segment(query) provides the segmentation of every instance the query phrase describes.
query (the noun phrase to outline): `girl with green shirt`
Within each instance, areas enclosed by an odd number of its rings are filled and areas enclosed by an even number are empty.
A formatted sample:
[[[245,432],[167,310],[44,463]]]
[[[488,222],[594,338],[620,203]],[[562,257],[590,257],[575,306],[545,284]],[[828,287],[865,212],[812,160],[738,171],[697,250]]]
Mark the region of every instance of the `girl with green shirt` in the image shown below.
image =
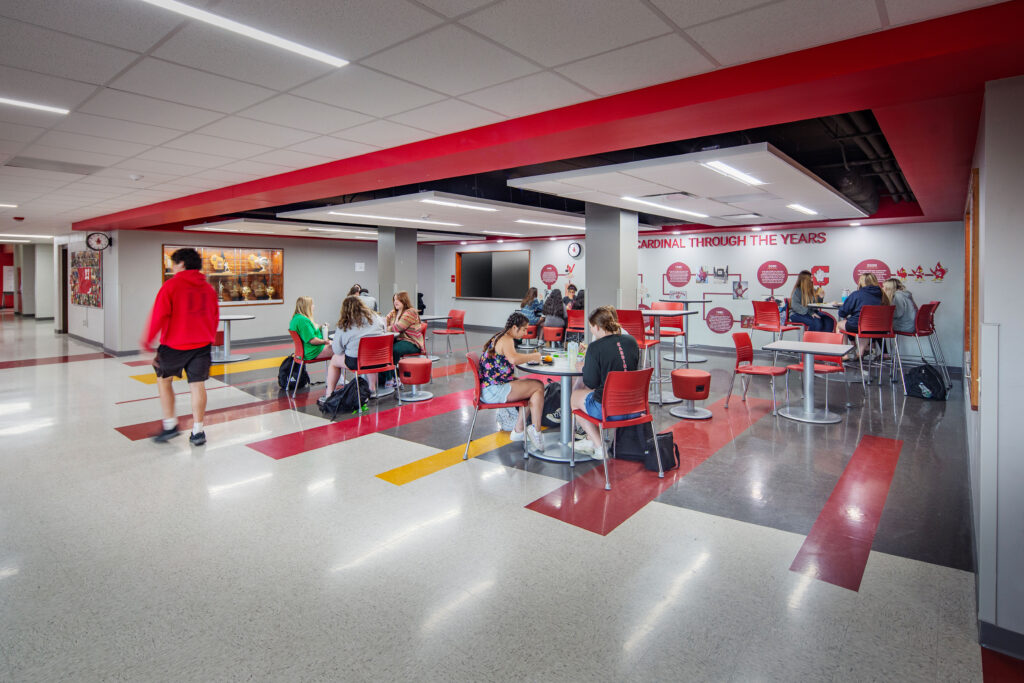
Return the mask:
[[[330,344],[323,329],[317,326],[313,318],[314,305],[311,297],[302,296],[297,299],[294,314],[289,324],[289,330],[297,333],[303,343],[304,349],[304,361],[314,360],[324,351],[323,347]],[[324,356],[329,358],[332,349],[328,348]]]

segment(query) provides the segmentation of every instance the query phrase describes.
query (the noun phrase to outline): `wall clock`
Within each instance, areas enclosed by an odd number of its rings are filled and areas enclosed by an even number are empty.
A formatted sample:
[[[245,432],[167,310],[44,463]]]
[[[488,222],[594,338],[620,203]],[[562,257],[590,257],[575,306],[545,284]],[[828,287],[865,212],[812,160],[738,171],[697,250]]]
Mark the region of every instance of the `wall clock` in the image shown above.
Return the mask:
[[[103,233],[95,232],[88,235],[86,239],[86,245],[91,249],[95,251],[101,251],[109,247],[111,242],[110,237]]]
[[[582,253],[582,245],[578,242],[571,242],[568,246],[568,253],[570,257],[574,258],[578,258]]]

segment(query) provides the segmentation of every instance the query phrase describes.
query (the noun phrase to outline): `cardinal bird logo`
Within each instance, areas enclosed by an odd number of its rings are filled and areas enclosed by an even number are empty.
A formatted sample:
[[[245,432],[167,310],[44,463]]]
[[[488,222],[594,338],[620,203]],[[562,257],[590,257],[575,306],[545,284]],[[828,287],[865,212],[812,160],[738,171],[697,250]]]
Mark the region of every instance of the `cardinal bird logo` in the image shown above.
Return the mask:
[[[944,278],[945,274],[948,272],[947,269],[942,266],[941,262],[937,262],[936,266],[934,268],[930,269],[930,273],[933,278],[935,282],[941,282]]]

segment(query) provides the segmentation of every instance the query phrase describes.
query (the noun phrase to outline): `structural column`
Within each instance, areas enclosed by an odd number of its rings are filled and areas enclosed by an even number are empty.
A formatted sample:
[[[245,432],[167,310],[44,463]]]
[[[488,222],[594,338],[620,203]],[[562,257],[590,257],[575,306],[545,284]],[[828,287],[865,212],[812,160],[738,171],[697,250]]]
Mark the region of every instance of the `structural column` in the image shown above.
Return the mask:
[[[379,227],[377,244],[378,254],[378,290],[377,295],[380,311],[385,312],[391,309],[390,299],[399,291],[408,291],[414,308],[417,302],[417,231],[413,229],[386,227]]]
[[[617,308],[632,309],[637,308],[638,250],[638,213],[608,206],[586,203],[585,295],[588,309],[610,304]]]

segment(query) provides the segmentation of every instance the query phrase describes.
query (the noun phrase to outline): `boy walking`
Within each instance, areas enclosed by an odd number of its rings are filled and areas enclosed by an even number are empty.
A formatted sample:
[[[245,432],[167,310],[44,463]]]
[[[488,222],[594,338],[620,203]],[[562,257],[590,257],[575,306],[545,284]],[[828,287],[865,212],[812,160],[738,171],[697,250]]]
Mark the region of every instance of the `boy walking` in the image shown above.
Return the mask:
[[[196,250],[182,247],[171,255],[173,277],[164,282],[156,297],[149,324],[140,343],[144,351],[152,352],[152,342],[159,333],[160,341],[153,363],[157,378],[163,416],[162,431],[152,439],[159,444],[179,435],[172,382],[174,377],[180,378],[184,369],[189,383],[194,422],[190,442],[197,447],[207,443],[203,424],[207,399],[205,382],[208,378],[211,364],[211,349],[219,322],[218,296],[201,272],[202,258]]]

